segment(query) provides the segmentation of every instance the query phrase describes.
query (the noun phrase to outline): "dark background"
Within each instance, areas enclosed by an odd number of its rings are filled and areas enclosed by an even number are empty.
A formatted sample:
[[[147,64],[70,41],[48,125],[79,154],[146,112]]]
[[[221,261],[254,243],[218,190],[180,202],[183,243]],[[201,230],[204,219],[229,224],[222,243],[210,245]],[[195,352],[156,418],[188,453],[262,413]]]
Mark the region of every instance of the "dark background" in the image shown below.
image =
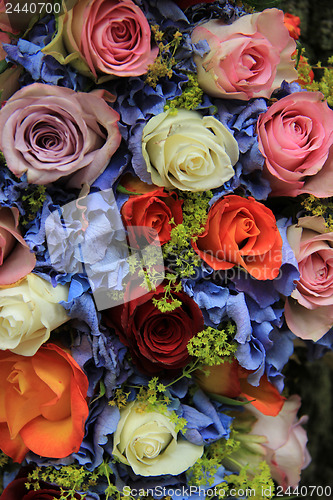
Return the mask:
[[[307,51],[307,55],[314,65],[319,59],[323,64],[326,63],[328,57],[333,55],[333,0],[282,0],[280,6],[284,11],[298,16],[301,20],[301,36],[300,40]]]
[[[315,486],[332,486],[332,496],[328,498],[333,498],[333,375],[333,352],[326,353],[322,358],[310,361],[307,347],[302,346],[302,341],[296,342],[295,352],[284,369],[286,389],[286,395],[299,394],[302,399],[302,405],[298,415],[309,415],[309,420],[305,427],[308,435],[308,449],[312,458],[311,464],[302,472],[300,485]],[[301,498],[317,499],[321,497],[315,495]]]

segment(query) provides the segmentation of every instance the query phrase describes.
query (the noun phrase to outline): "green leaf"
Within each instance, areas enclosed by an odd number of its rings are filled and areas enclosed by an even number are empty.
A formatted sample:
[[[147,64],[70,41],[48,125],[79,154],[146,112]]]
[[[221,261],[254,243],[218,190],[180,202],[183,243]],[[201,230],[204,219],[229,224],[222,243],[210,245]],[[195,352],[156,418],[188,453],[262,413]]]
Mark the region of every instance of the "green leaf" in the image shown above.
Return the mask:
[[[9,66],[9,64],[5,59],[1,61],[0,62],[0,74],[4,72]]]
[[[144,193],[133,192],[129,191],[124,187],[122,185],[118,184],[116,191],[120,193],[132,195],[141,195]]]
[[[91,401],[93,402],[100,398],[104,396],[106,392],[106,388],[104,383],[101,379],[100,382],[100,387],[99,394]]]
[[[300,42],[298,41],[296,41],[297,53],[296,59],[295,62],[295,68],[297,71],[299,64],[302,52],[302,46]]]
[[[217,401],[230,405],[235,406],[243,406],[253,402],[256,399],[249,401],[243,401],[235,400],[231,398],[227,397],[212,393],[208,393],[209,396]]]

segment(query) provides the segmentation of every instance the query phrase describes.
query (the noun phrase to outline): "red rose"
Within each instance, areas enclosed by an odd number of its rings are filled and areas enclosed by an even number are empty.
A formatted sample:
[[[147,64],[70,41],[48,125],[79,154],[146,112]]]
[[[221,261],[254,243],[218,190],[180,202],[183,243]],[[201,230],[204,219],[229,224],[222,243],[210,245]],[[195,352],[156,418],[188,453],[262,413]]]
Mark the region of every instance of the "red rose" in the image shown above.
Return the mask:
[[[160,373],[162,369],[171,370],[177,370],[187,365],[191,359],[187,349],[187,343],[193,336],[204,328],[204,322],[202,314],[197,304],[184,292],[172,293],[173,297],[181,302],[180,306],[169,312],[161,312],[154,304],[152,298],[161,299],[164,295],[164,288],[161,284],[155,292],[150,292],[115,308],[110,309],[105,315],[107,324],[113,327],[120,339],[129,349],[133,362],[143,373],[154,374]],[[129,288],[125,294],[131,296],[131,292]]]
[[[173,226],[170,223],[171,219],[174,219],[175,224],[179,224],[183,221],[182,210],[182,202],[178,198],[177,193],[173,192],[165,192],[163,188],[157,187],[151,191],[141,194],[130,196],[123,206],[121,212],[125,226],[141,226],[154,229],[157,232],[161,245],[170,240],[170,234]],[[148,243],[151,243],[154,238],[153,236]]]
[[[254,277],[260,280],[272,279],[277,278],[282,261],[282,239],[277,227],[275,218],[271,210],[251,197],[247,199],[237,195],[230,195],[218,200],[210,209],[204,232],[198,236],[197,240],[192,242],[195,252],[208,264],[215,270],[225,270],[230,269],[237,265],[242,267]]]
[[[54,485],[46,483],[39,481],[40,489],[35,491],[32,489],[28,490],[25,486],[25,483],[27,483],[27,477],[22,477],[14,480],[9,484],[3,492],[1,496],[1,500],[56,500],[61,498],[62,494],[60,488]],[[79,500],[84,500],[85,497],[83,497],[79,494],[75,494],[75,498]]]

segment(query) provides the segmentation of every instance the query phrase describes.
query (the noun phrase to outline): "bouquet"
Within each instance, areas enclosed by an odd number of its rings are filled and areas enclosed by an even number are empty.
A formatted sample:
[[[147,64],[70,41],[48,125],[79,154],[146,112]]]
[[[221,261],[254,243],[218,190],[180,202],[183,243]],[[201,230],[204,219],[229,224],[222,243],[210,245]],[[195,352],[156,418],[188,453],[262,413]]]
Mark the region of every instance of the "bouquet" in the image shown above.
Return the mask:
[[[167,0],[89,0],[1,3],[0,217],[0,456],[3,500],[72,499],[93,500],[151,498],[211,499],[331,496],[331,486],[300,486],[301,473],[310,463],[306,430],[307,416],[302,413],[300,396],[294,392],[290,367],[298,344],[310,359],[319,359],[332,348],[333,306],[333,203],[333,119],[330,69],[317,82],[298,41],[300,19],[262,2]]]

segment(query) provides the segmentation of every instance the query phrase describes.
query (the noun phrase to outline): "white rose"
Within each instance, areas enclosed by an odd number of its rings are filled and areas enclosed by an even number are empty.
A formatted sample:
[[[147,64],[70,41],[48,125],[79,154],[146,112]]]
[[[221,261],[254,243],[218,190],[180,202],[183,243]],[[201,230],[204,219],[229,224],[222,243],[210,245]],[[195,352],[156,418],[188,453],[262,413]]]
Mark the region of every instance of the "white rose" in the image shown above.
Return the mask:
[[[202,191],[220,187],[235,174],[233,167],[238,160],[239,154],[238,144],[228,129],[215,118],[210,116],[202,117],[198,112],[179,109],[176,114],[170,110],[151,118],[143,129],[142,146],[143,155],[154,184],[168,188],[177,188],[181,190],[196,191]]]
[[[131,402],[120,413],[120,419],[114,437],[114,442],[113,455],[117,457],[121,462],[131,466],[135,474],[143,476],[155,476],[168,474],[175,475],[179,474],[185,471],[195,463],[201,456],[203,452],[203,446],[199,446],[191,443],[183,438],[177,439],[177,433],[174,425],[167,416],[156,412],[145,412],[138,411],[139,405],[137,402]]]
[[[5,288],[0,290],[0,349],[5,350],[7,349],[17,354],[27,356],[33,356],[39,348],[49,338],[51,330],[53,330],[70,319],[65,310],[58,302],[68,299],[68,286],[57,285],[54,289],[51,284],[34,274],[30,273],[26,278],[11,288]]]

